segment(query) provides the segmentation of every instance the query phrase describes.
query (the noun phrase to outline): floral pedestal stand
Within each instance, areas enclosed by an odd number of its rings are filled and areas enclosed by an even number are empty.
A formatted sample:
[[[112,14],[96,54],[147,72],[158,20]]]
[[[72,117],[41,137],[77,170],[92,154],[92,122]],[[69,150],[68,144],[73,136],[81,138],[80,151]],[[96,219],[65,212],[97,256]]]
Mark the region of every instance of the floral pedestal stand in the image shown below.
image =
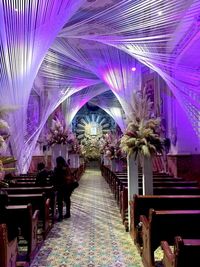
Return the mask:
[[[54,144],[54,146],[52,148],[52,157],[51,164],[52,162],[52,167],[53,169],[56,165],[56,158],[60,156],[62,156],[67,162],[68,156],[68,149],[66,144]]]
[[[129,202],[129,201],[133,200],[133,195],[139,193],[138,182],[138,161],[137,157],[135,160],[135,154],[131,153],[132,154],[128,155],[127,160],[128,180],[128,204]],[[128,214],[129,230],[130,228],[130,205],[128,205]]]
[[[110,163],[110,159],[106,156],[104,154],[103,161],[105,163],[102,163],[106,166],[108,166],[112,163]]]
[[[119,159],[115,158],[117,159],[112,159],[111,162],[111,170],[114,172],[122,172],[123,170],[123,162]]]
[[[111,171],[115,172],[116,170],[116,159],[111,159]]]
[[[150,157],[143,156],[143,174],[142,178],[143,190],[143,195],[153,195],[153,179],[152,162],[152,158]]]
[[[71,153],[73,154],[69,154],[70,163],[70,167],[73,168],[79,168],[80,166],[80,158],[79,154],[75,153]]]

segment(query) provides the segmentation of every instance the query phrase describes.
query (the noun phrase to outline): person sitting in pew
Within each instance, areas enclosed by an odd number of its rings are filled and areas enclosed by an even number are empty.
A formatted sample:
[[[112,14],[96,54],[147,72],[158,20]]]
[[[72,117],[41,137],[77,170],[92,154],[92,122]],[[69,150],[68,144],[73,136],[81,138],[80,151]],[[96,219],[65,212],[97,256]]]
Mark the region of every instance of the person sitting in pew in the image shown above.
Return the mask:
[[[45,168],[45,164],[42,162],[41,162],[39,163],[38,164],[37,168],[38,172],[36,178],[36,184],[39,186],[46,186],[48,183],[47,179],[49,174],[48,172]]]

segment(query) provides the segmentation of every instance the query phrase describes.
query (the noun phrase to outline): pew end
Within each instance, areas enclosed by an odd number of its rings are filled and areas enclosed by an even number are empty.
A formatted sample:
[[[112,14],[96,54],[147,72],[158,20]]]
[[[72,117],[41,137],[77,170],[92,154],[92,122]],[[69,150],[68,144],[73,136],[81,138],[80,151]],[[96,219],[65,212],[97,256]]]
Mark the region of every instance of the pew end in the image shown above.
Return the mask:
[[[161,247],[163,251],[164,254],[162,262],[163,266],[164,267],[174,267],[175,265],[175,256],[170,247],[167,241],[161,241]]]
[[[164,254],[162,263],[164,267],[182,267],[195,266],[199,265],[200,259],[199,261],[200,249],[200,239],[182,239],[182,237],[178,236],[175,237],[174,246],[174,251],[173,253],[167,241],[161,241],[161,245]]]
[[[17,238],[14,239],[10,241],[8,239],[8,232],[6,224],[0,224],[0,262],[0,266],[3,267],[9,267],[16,266],[17,250]]]

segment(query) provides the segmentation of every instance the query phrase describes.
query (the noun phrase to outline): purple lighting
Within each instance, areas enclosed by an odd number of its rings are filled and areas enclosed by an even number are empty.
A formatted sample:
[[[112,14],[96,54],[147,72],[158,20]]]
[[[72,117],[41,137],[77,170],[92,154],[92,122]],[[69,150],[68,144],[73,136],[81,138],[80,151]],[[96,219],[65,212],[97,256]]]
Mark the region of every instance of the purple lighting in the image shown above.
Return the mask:
[[[136,71],[136,67],[132,67],[131,69],[134,73]]]

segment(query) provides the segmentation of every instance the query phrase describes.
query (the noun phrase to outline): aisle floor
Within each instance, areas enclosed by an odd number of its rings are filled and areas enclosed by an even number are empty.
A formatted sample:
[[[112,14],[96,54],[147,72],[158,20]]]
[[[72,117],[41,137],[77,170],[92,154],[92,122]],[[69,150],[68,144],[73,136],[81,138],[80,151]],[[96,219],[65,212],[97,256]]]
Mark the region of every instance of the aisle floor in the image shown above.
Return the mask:
[[[98,169],[87,169],[80,181],[80,185],[73,194],[72,199],[72,207],[71,218],[66,219],[61,222],[56,223],[44,243],[31,265],[31,267],[112,267],[142,267],[141,259],[130,237],[129,233],[126,233],[120,217],[119,209],[108,185]]]

